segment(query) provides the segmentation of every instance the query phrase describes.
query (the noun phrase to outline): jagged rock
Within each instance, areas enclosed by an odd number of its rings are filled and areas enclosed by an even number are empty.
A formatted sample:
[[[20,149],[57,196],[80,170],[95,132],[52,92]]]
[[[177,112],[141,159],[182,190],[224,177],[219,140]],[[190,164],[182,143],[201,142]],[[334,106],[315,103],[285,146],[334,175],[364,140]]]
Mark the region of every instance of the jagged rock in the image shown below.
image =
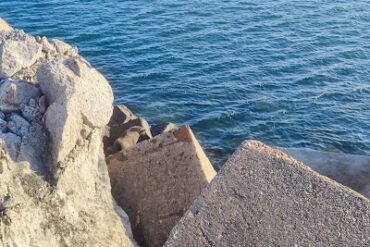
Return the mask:
[[[8,129],[18,136],[24,136],[28,134],[29,126],[30,128],[30,123],[26,120],[17,114],[13,113],[11,113],[10,117],[9,115],[9,120],[7,124]]]
[[[150,140],[142,142],[133,147],[108,157],[107,159],[113,194],[118,203],[128,214],[132,223],[134,237],[141,246],[162,246],[172,228],[203,189],[215,175],[214,169],[188,126],[183,126],[178,129],[164,133]]]
[[[41,38],[36,39],[17,29],[6,34],[0,32],[2,40],[0,53],[0,77],[5,76],[5,84],[12,79],[10,86],[0,88],[1,109],[8,113],[4,117],[10,130],[15,132],[21,136],[10,133],[0,133],[0,246],[36,246],[40,247],[55,246],[136,246],[131,239],[130,226],[124,212],[117,206],[112,197],[108,173],[103,152],[102,137],[112,112],[113,97],[111,88],[103,76],[94,69],[82,58],[77,54],[77,50],[60,41],[51,41]],[[18,83],[30,89],[21,96]],[[27,96],[34,89],[42,88],[40,94]],[[15,81],[16,78],[23,78],[24,82]],[[47,51],[47,43],[52,49]]]
[[[51,137],[54,160],[55,163],[61,162],[65,159],[75,146],[83,123],[91,127],[102,127],[106,125],[112,113],[112,109],[113,95],[112,90],[105,78],[82,59],[78,58],[73,58],[69,59],[59,59],[44,63],[36,74],[42,90],[45,94],[50,105],[46,111],[45,116],[45,125]]]
[[[129,129],[128,129],[123,137],[118,138],[115,142],[115,145],[119,144],[121,150],[127,149],[134,146],[138,142],[140,135],[143,130],[143,128],[137,127],[133,127]]]
[[[174,123],[169,122],[167,123],[163,123],[156,125],[152,127],[151,128],[151,133],[153,137],[161,134],[165,132],[167,132],[177,127],[176,126]]]
[[[21,104],[27,104],[31,99],[39,96],[40,92],[38,88],[31,84],[23,82],[13,81],[8,80],[3,83],[0,88],[0,110],[4,112],[9,112],[19,110],[21,109]]]
[[[244,142],[229,160],[207,188],[202,193],[171,232],[171,235],[164,246],[312,246],[369,246],[370,218],[370,201],[359,194],[313,171],[306,166],[280,151],[275,150],[257,141]]]
[[[41,45],[36,42],[35,38],[31,36],[26,34],[22,31],[18,30],[14,30],[10,32],[0,32],[0,78],[10,77],[22,69],[30,66],[35,63],[37,59],[41,57],[42,53]]]
[[[12,133],[0,133],[0,141],[1,139],[4,143],[3,146],[9,154],[12,159],[15,160],[17,159],[21,143],[21,138],[18,136]]]
[[[1,118],[0,119],[0,130],[2,133],[6,131],[7,129],[7,122]]]
[[[0,32],[9,32],[13,30],[13,29],[4,19],[0,18]]]
[[[152,137],[150,130],[150,126],[147,121],[143,118],[136,118],[134,119],[128,121],[128,122],[121,124],[117,124],[110,126],[109,131],[109,136],[103,139],[105,148],[106,154],[112,154],[113,150],[117,150],[117,146],[115,145],[114,145],[117,139],[120,138],[124,138],[126,134],[129,129],[138,131],[140,135],[139,134],[139,138],[137,142],[141,142],[145,140],[151,139]],[[135,129],[131,129],[131,128],[136,127]],[[131,140],[133,139],[131,138],[127,138]]]
[[[115,107],[114,105],[113,113],[110,120],[108,124],[108,126],[118,125],[126,123],[130,120],[136,119],[137,117],[124,105],[116,105]]]

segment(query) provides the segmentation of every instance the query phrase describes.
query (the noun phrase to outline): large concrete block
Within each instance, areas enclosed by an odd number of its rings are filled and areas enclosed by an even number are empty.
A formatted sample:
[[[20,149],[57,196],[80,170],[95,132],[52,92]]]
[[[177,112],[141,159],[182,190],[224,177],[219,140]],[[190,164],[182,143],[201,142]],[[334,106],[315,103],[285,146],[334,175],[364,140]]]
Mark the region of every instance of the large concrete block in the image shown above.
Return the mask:
[[[273,149],[257,141],[244,142],[191,207],[171,232],[170,236],[164,246],[370,246],[370,201],[366,198],[346,187],[320,175],[284,153]]]
[[[183,126],[178,129],[164,133],[150,140],[140,143],[134,147],[108,157],[108,167],[111,180],[113,196],[121,207],[126,211],[130,218],[135,238],[141,246],[161,246],[167,238],[169,233],[173,227],[196,198],[216,174],[211,164],[188,126]]]

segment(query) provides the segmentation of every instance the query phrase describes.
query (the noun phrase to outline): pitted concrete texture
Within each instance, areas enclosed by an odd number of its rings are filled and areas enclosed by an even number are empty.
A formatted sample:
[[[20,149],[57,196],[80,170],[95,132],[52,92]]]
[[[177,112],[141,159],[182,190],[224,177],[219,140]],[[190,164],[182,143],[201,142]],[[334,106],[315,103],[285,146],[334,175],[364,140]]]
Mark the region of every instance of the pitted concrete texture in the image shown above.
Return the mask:
[[[110,156],[107,161],[112,187],[112,193],[117,202],[129,215],[134,235],[140,246],[162,246],[174,226],[209,182],[216,174],[210,162],[188,126],[183,126],[177,129],[164,133],[150,140],[142,142],[131,148]]]
[[[170,236],[164,246],[294,246],[370,246],[370,204],[368,199],[346,187],[318,174],[306,166],[280,151],[275,150],[257,141],[245,141],[234,154],[219,173],[202,193],[171,232]]]

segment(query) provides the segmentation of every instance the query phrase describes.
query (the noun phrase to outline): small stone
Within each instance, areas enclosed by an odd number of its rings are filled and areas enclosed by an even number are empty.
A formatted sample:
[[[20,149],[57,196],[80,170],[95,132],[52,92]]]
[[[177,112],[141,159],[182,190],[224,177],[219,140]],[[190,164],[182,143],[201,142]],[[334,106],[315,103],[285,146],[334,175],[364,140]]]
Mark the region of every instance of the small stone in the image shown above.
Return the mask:
[[[7,123],[4,119],[0,118],[0,131],[4,133],[5,131],[6,133],[7,127]]]
[[[177,127],[176,126],[174,123],[168,122],[167,123],[163,123],[156,125],[155,124],[152,128],[151,126],[151,132],[153,137],[161,134],[165,132],[167,132]]]
[[[113,113],[109,122],[108,125],[109,126],[117,125],[126,123],[131,120],[138,118],[124,105],[116,105],[115,107],[114,105]]]
[[[39,109],[41,113],[44,113],[46,110],[46,98],[45,96],[41,96],[39,99],[38,105],[39,103]]]
[[[17,114],[13,113],[12,113],[9,118],[9,122],[8,122],[7,126],[14,134],[18,135],[23,136],[28,134],[28,130],[30,126],[30,123],[22,117]]]

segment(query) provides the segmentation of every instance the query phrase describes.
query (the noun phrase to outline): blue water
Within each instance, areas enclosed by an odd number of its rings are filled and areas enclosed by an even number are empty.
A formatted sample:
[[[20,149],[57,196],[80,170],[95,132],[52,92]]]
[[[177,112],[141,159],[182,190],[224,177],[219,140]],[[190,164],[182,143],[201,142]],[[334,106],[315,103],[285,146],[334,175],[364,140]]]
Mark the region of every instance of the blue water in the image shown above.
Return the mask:
[[[170,121],[190,124],[215,163],[219,165],[245,139],[259,139],[271,145],[290,147],[306,147],[322,150],[361,154],[370,154],[370,1],[332,0],[303,1],[299,0],[230,1],[222,0],[185,1],[168,0],[160,1],[139,0],[135,1],[63,0],[1,0],[0,5],[0,14],[16,27],[24,29],[30,33],[60,38],[79,47],[81,53],[106,75],[112,84],[118,103],[123,103],[152,122]]]

